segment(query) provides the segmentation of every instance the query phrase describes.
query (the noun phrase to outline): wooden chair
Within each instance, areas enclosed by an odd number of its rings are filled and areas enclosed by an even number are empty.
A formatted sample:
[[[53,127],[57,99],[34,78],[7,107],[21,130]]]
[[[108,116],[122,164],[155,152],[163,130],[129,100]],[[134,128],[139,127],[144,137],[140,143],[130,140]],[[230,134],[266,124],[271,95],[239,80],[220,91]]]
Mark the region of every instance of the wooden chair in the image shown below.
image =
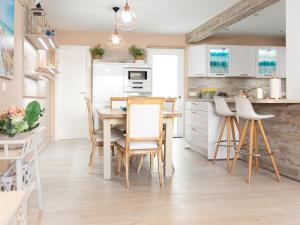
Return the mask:
[[[103,146],[103,131],[99,129],[97,130],[94,129],[94,123],[93,110],[92,106],[91,99],[87,97],[85,97],[86,104],[87,108],[88,116],[88,125],[90,140],[92,143],[92,148],[90,156],[89,165],[88,163],[89,167],[90,172],[91,172],[93,168],[96,155],[96,151],[97,147],[102,146]],[[123,136],[113,130],[112,129],[111,138],[111,147],[113,155],[114,153],[114,148],[116,145],[117,140]]]
[[[110,100],[110,105],[112,109],[120,109],[122,107],[126,107],[127,105],[127,97],[111,97]],[[111,128],[116,129],[114,130],[119,131],[123,133],[124,135],[126,132],[126,126],[122,125],[116,125]]]
[[[169,112],[175,112],[176,110],[176,104],[177,98],[171,97],[167,97],[169,98],[165,98],[164,105],[164,109],[162,110]],[[164,161],[164,156],[165,138],[165,125],[163,125],[163,140],[162,157],[162,161]],[[144,161],[145,155],[142,155],[140,159],[139,164],[137,169],[137,173],[139,173],[141,168]],[[150,155],[150,174],[152,174],[153,164],[154,156],[152,155]],[[175,168],[173,163],[172,166],[173,172],[175,172]]]
[[[118,140],[117,144],[118,154],[117,169],[117,173],[120,174],[120,171],[122,162],[122,158],[125,158],[126,184],[127,188],[129,185],[129,157],[136,155],[152,155],[157,154],[159,179],[161,186],[163,183],[162,160],[161,157],[162,146],[163,132],[163,110],[164,98],[146,97],[148,98],[138,97],[130,98],[129,96],[127,104],[127,122],[126,137]]]

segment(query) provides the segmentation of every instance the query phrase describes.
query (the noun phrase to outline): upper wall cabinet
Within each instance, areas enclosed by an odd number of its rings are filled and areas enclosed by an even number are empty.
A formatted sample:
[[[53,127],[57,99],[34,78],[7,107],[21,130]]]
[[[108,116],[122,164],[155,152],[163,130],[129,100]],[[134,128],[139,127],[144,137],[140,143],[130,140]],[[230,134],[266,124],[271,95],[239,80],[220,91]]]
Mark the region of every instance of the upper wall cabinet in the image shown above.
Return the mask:
[[[231,60],[231,46],[209,45],[211,46],[208,46],[208,76],[217,77],[221,77],[230,75],[231,65],[230,66]]]
[[[198,45],[196,46],[190,46],[189,49],[189,76],[207,76],[207,46],[205,45]]]
[[[269,47],[257,47],[256,54],[257,59],[256,62],[256,73],[257,77],[271,77],[275,72],[278,77],[285,77],[285,48],[283,47],[271,47],[267,46]]]
[[[232,46],[231,49],[232,49],[231,66],[231,76],[246,77],[255,77],[256,73],[255,72],[256,57],[255,56],[255,47],[251,46]]]

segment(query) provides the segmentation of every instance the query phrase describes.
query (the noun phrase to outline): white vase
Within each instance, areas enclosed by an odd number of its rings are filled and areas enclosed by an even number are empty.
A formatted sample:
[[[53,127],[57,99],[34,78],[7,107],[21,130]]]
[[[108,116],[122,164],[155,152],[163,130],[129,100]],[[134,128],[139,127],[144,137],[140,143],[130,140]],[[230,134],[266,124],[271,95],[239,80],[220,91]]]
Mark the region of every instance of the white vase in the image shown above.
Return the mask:
[[[144,64],[145,62],[145,60],[135,60],[135,63],[138,64]]]

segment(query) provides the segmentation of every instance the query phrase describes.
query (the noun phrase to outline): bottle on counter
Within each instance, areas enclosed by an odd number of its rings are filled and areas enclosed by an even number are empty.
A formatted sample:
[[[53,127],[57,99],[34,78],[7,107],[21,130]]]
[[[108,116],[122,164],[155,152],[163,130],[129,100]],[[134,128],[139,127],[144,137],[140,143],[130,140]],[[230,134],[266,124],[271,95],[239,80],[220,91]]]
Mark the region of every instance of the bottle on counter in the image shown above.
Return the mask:
[[[257,87],[257,99],[263,99],[264,97],[263,88],[260,82]]]

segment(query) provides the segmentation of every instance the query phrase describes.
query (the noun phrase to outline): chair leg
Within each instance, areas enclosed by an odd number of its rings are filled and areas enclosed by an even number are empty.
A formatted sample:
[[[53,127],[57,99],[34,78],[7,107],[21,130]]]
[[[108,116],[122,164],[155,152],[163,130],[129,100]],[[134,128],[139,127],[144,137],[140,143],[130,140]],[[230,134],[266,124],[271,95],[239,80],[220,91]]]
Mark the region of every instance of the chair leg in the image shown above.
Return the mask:
[[[254,137],[254,150],[256,155],[255,158],[256,171],[258,174],[259,168],[259,162],[258,151],[258,147],[257,132],[257,121],[255,121],[254,124],[254,131],[253,129],[254,134],[253,139]]]
[[[94,164],[94,163],[96,156],[96,148],[97,148],[96,144],[93,143],[92,148],[91,156],[90,157],[89,167],[90,173],[92,171]]]
[[[117,154],[117,165],[116,174],[119,175],[120,175],[122,162],[123,155],[121,151],[118,151]]]
[[[150,176],[154,175],[153,174],[153,170],[154,160],[154,154],[150,154]]]
[[[240,124],[235,116],[234,118],[233,116],[233,120],[238,130],[239,136],[240,138],[242,134],[241,126],[240,128]]]
[[[240,139],[238,147],[235,153],[233,161],[231,165],[231,167],[229,171],[230,175],[232,173],[233,169],[238,158],[238,155],[240,151],[242,146],[245,139],[246,134],[247,132],[249,121],[250,120],[247,120],[243,129],[242,136],[241,134]]]
[[[252,168],[252,167],[253,161],[252,163],[253,157],[253,147],[254,139],[253,141],[254,137],[254,122],[255,124],[254,120],[252,120],[249,128],[250,130],[250,141],[249,152],[248,169],[248,184],[252,183],[251,182]]]
[[[213,162],[215,161],[217,156],[220,144],[223,134],[225,126],[227,121],[227,117],[224,117],[223,122],[222,122],[218,138],[217,140],[215,149],[214,154],[212,161]]]
[[[164,176],[162,170],[162,162],[161,155],[162,157],[161,152],[161,150],[159,150],[157,155],[158,165],[158,170],[160,185],[163,185],[164,181]]]
[[[231,136],[230,138],[231,134],[230,136],[231,130],[231,119],[229,116],[227,119],[227,171],[229,171],[230,163],[230,159],[231,143]]]
[[[143,163],[145,156],[146,155],[142,155],[141,154],[139,163],[136,173],[138,174],[139,173]]]
[[[112,156],[115,156],[115,152],[114,149],[115,151],[114,147],[116,146],[112,145],[111,146]]]
[[[258,120],[258,124],[260,128],[261,133],[263,137],[265,143],[266,149],[270,157],[275,173],[279,182],[281,181],[281,180],[278,168],[274,157],[268,141],[265,131],[263,126],[262,121]]]
[[[237,144],[236,138],[235,125],[234,118],[233,117],[229,118],[231,119],[231,128],[232,138],[234,149],[235,151],[237,146],[236,144]]]
[[[129,187],[129,157],[127,153],[125,151],[125,164],[126,178],[126,187]]]

